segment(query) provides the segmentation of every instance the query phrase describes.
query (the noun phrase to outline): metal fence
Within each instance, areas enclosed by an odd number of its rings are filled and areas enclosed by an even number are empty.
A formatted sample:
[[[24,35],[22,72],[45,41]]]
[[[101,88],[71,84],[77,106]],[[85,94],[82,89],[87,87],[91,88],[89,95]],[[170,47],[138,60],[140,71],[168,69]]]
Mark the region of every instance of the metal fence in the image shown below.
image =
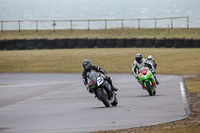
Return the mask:
[[[137,24],[138,31],[140,28],[144,28],[141,26],[141,22],[144,21],[153,21],[154,25],[153,27],[156,29],[157,27],[158,29],[158,21],[165,20],[169,20],[170,22],[170,24],[168,24],[168,28],[174,29],[174,20],[179,19],[181,19],[181,21],[185,21],[186,23],[185,28],[188,28],[189,30],[189,16],[185,16],[181,17],[175,17],[157,18],[147,18],[129,19],[105,19],[87,20],[22,20],[4,21],[0,21],[1,23],[1,30],[2,32],[6,30],[4,26],[4,24],[10,23],[14,23],[16,27],[17,26],[18,31],[21,31],[22,29],[22,24],[25,23],[32,23],[31,29],[32,28],[33,28],[37,31],[41,30],[40,28],[39,30],[39,25],[41,25],[43,23],[47,22],[52,24],[52,30],[56,31],[56,27],[59,22],[62,22],[69,26],[69,28],[61,28],[63,29],[67,29],[71,30],[71,31],[75,29],[74,26],[75,23],[84,22],[87,26],[86,30],[91,30],[91,23],[98,22],[104,23],[104,27],[103,29],[107,30],[108,28],[108,22],[116,22],[120,23],[120,26],[114,27],[112,28],[121,28],[122,30],[126,27],[124,23],[126,22],[130,22],[131,24],[134,20]],[[130,28],[134,28],[129,25],[128,26]],[[12,30],[14,30],[13,28]]]

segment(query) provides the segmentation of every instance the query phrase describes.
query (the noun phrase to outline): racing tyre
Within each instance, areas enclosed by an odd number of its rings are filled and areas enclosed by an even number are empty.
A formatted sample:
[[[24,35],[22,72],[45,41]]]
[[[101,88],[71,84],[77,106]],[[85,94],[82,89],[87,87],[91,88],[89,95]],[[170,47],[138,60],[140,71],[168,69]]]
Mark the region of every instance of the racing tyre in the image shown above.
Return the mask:
[[[113,106],[116,106],[118,103],[118,101],[115,95],[114,100],[114,102],[110,104]]]
[[[152,92],[151,86],[149,82],[146,82],[146,87],[149,94],[151,97],[153,95]]]
[[[97,95],[99,96],[99,100],[100,98],[101,100],[106,107],[110,107],[110,104],[108,100],[104,94],[102,90],[103,89],[101,89],[97,91]]]

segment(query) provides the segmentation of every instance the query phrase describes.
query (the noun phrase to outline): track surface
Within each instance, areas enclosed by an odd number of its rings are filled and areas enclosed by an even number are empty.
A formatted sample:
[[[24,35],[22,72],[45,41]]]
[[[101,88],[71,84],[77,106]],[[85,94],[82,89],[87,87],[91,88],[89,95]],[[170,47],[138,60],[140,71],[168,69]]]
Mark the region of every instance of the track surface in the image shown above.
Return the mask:
[[[106,108],[103,103],[94,98],[93,94],[88,93],[82,81],[81,74],[28,74],[20,73],[16,74],[8,73],[0,74],[0,133],[61,133],[86,132],[102,130],[120,129],[157,124],[176,120],[184,118],[187,115],[181,93],[180,84],[182,77],[178,76],[167,76],[159,75],[157,76],[161,84],[157,88],[157,92],[156,96],[149,96],[147,92],[143,90],[131,74],[109,74],[113,79],[114,85],[119,89],[117,97],[119,102],[118,106]]]

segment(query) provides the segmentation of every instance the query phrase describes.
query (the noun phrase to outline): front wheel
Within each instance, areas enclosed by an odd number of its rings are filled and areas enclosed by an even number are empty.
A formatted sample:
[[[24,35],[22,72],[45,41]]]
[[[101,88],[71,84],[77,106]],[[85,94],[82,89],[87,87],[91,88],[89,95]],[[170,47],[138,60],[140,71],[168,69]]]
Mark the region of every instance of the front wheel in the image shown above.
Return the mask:
[[[152,92],[151,86],[148,80],[145,84],[146,84],[146,87],[149,94],[151,97],[153,95]]]
[[[110,104],[113,106],[115,106],[119,103],[118,102],[116,95],[114,94],[115,95],[114,98],[114,102]]]
[[[106,107],[110,107],[110,104],[107,98],[103,92],[101,88],[100,90],[97,91],[97,96],[98,94],[99,99],[101,99],[101,100]]]

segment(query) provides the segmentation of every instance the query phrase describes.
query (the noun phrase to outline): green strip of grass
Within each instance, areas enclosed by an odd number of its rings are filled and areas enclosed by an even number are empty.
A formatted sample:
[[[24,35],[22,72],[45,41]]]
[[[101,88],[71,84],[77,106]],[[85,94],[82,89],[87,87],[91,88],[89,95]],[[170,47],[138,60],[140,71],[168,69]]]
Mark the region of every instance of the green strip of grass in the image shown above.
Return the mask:
[[[181,28],[170,29],[158,28],[159,29],[144,28],[139,30],[134,28],[124,28],[123,30],[121,29],[111,29],[103,30],[105,29],[97,30],[72,30],[74,31],[68,30],[56,30],[56,33],[52,30],[42,30],[37,32],[33,30],[24,30],[20,32],[18,31],[6,31],[0,32],[0,40],[7,39],[23,39],[28,38],[26,39],[43,38],[51,39],[60,38],[156,38],[165,38],[163,37],[170,38],[194,38],[199,39],[200,37],[200,28],[189,28],[191,29]]]
[[[159,49],[151,48],[150,49],[144,48],[113,48],[109,49],[64,49],[58,50],[60,49],[48,50],[35,50],[13,51],[0,51],[0,58],[1,56],[0,65],[0,72],[53,72],[57,73],[61,72],[68,73],[82,73],[82,61],[85,59],[90,59],[94,65],[98,65],[106,70],[110,73],[131,73],[132,66],[136,53],[142,53],[145,59],[150,53],[154,57],[158,65],[157,70],[157,74],[176,75],[183,75],[194,74],[199,73],[200,69],[200,49],[171,49],[163,48]]]

